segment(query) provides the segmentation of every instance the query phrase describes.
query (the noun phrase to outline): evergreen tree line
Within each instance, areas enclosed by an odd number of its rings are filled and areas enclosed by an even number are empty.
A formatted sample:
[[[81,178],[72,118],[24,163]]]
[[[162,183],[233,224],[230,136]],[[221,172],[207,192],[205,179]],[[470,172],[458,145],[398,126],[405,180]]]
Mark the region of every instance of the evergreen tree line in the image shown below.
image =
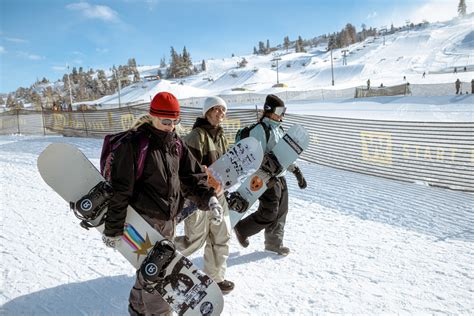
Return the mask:
[[[32,103],[35,109],[48,108],[67,108],[70,103],[85,101],[95,100],[107,95],[115,93],[119,87],[123,88],[141,80],[140,75],[137,69],[137,64],[134,58],[130,58],[126,65],[113,66],[109,70],[110,76],[108,77],[105,71],[101,69],[95,71],[91,69],[84,71],[83,67],[73,67],[71,72],[63,75],[62,79],[52,84],[45,78],[36,81],[33,85],[28,88],[20,87],[15,92],[8,95],[6,102],[0,95],[0,105],[6,104],[6,108],[23,108],[25,103]],[[171,46],[170,55],[170,63],[168,66],[164,57],[160,61],[160,68],[157,75],[163,78],[182,78],[199,72],[196,66],[193,66],[190,54],[184,46],[182,53],[178,54],[175,49]],[[201,71],[205,71],[207,67],[203,59],[201,66]]]
[[[32,103],[35,109],[48,108],[67,108],[71,102],[77,102],[94,100],[116,92],[120,83],[121,87],[125,87],[135,82],[140,81],[140,75],[137,69],[137,65],[134,58],[129,58],[127,65],[113,66],[110,70],[111,76],[108,78],[104,70],[100,69],[96,71],[92,69],[86,71],[81,67],[77,68],[73,67],[71,72],[64,74],[62,80],[59,80],[55,83],[50,83],[45,77],[40,81],[38,80],[28,88],[21,87],[7,96],[6,105],[7,108],[23,108],[25,103]],[[0,105],[5,104],[3,98],[0,98]]]

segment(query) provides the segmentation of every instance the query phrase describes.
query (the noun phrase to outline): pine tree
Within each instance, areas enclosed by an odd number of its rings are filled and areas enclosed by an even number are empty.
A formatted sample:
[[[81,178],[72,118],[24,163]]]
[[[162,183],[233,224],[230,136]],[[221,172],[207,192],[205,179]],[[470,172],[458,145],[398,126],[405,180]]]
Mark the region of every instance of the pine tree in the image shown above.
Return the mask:
[[[0,96],[0,105],[4,105],[5,103],[5,102],[2,96]]]
[[[288,36],[287,35],[284,39],[284,46],[287,52],[288,52],[289,47],[290,45],[290,41]]]
[[[167,77],[170,78],[176,78],[177,72],[179,65],[180,59],[174,48],[171,45],[170,52],[171,59],[169,67],[167,71]]]
[[[466,15],[466,9],[467,11],[465,0],[460,0],[458,6],[458,13],[460,17],[462,17]]]
[[[265,51],[266,54],[270,53],[270,44],[268,39],[267,39]]]
[[[243,68],[247,66],[248,62],[245,58],[245,56],[238,64],[238,68]]]
[[[259,46],[258,53],[259,54],[263,54],[261,55],[265,54],[265,44],[261,41],[259,41],[258,46]]]
[[[166,68],[166,61],[164,56],[160,61],[160,68]]]
[[[206,69],[206,64],[204,59],[203,58],[201,65],[201,69],[202,71],[206,71],[207,67]]]
[[[304,44],[303,40],[301,36],[298,36],[298,40],[297,41],[299,49],[298,52],[306,52],[304,48]]]
[[[10,109],[15,108],[17,103],[13,95],[14,94],[9,94],[7,98],[6,105],[6,107]]]
[[[35,109],[40,110],[42,107],[41,100],[41,96],[35,91],[33,91],[31,95],[31,102],[33,105]]]
[[[258,55],[258,52],[255,46],[254,45],[253,52],[254,55]]]

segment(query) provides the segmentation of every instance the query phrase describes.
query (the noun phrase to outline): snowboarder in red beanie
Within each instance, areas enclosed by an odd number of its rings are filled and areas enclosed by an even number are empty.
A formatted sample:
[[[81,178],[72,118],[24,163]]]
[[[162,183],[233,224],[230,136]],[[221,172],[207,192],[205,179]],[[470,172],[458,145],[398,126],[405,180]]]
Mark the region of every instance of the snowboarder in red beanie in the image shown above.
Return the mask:
[[[157,93],[151,102],[150,107],[150,115],[158,117],[177,119],[180,115],[180,107],[179,103],[177,99],[173,94],[166,92]]]

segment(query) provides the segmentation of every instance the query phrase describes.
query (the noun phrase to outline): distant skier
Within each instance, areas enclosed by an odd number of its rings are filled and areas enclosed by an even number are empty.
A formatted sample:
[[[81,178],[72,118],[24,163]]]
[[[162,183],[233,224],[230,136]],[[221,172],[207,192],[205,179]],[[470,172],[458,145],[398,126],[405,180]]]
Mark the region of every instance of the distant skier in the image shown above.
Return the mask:
[[[471,82],[471,93],[474,94],[474,79],[472,79]]]
[[[371,89],[370,88],[370,79],[368,79],[367,82],[367,90]]]
[[[406,81],[406,76],[403,76],[403,81]]]
[[[454,67],[454,72],[452,73],[457,73],[457,67]]]
[[[456,94],[459,94],[461,86],[461,82],[459,78],[455,81]]]
[[[422,77],[423,78],[425,78],[426,72],[423,72]]]

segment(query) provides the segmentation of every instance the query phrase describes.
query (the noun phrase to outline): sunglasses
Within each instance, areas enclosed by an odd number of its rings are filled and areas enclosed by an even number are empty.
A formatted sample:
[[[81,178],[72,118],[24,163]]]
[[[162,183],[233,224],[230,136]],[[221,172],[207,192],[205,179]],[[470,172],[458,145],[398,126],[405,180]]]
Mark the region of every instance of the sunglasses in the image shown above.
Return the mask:
[[[166,118],[162,119],[158,117],[157,118],[160,122],[162,124],[166,126],[170,126],[174,124],[175,126],[181,122],[181,118],[175,119],[174,120],[172,119]]]

